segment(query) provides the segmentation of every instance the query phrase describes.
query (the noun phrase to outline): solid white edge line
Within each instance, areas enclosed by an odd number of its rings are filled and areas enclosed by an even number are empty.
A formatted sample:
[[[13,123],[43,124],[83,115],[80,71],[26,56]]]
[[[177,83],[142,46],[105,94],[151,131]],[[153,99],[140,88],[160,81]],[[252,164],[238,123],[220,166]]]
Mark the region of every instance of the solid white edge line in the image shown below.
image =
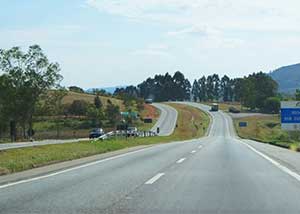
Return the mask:
[[[243,141],[242,141],[244,145],[245,145],[254,152],[256,153],[273,164],[274,165],[281,170],[294,178],[298,181],[300,182],[300,175],[292,171],[288,168],[282,165],[276,161],[259,151],[255,149],[255,148],[251,146],[247,143]]]
[[[14,182],[8,183],[9,184],[0,185],[0,189],[2,189],[20,184],[27,183],[51,177],[62,174],[72,171],[84,168],[95,165],[112,160],[121,158],[127,156],[144,151],[151,148],[152,147],[148,147],[148,148],[141,149],[136,151],[130,152],[123,154],[100,160],[85,164],[67,169],[52,173],[41,176],[36,177],[22,180]]]
[[[183,158],[179,159],[176,163],[180,164],[181,163],[185,161],[186,159],[187,158]]]
[[[154,183],[163,176],[166,174],[164,173],[159,173],[153,177],[146,182],[145,184],[150,185],[148,184],[153,184]]]

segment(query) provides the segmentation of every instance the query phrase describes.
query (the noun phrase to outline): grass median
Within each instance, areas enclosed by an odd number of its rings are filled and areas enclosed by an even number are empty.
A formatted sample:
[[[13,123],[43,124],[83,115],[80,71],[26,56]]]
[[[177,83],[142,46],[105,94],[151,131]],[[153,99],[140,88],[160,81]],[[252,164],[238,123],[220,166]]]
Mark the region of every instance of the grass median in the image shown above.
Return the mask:
[[[300,136],[298,132],[293,133],[289,133],[281,129],[280,120],[279,115],[262,116],[253,116],[236,119],[234,119],[234,124],[238,134],[242,138],[247,139],[251,139],[257,141],[274,145],[294,150],[295,151],[300,151],[300,141],[299,143]],[[247,127],[239,127],[239,122],[247,122]]]
[[[123,139],[113,139],[102,141],[93,142],[89,141],[73,143],[38,146],[19,149],[13,149],[4,151],[0,151],[0,175],[8,174],[22,171],[38,167],[65,161],[72,160],[108,152],[127,148],[142,145],[146,145],[171,142],[176,141],[198,138],[205,135],[206,131],[208,128],[210,120],[207,114],[193,107],[180,104],[167,104],[173,107],[178,111],[177,127],[172,135],[164,137],[133,138]]]

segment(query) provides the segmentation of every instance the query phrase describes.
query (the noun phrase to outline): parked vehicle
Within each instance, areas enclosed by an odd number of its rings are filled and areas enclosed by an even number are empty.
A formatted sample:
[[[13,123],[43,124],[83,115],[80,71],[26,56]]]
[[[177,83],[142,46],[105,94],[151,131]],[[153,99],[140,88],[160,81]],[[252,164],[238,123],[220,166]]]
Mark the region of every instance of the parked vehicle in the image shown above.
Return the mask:
[[[138,129],[135,127],[128,127],[127,130],[127,135],[128,137],[133,136],[137,136],[138,134]]]
[[[89,137],[90,139],[97,138],[105,134],[103,129],[101,128],[96,128],[94,129],[90,132]]]
[[[219,109],[219,105],[217,103],[213,103],[211,106],[211,111],[218,111]]]
[[[240,113],[240,110],[232,106],[230,107],[229,108],[229,112],[232,113]]]

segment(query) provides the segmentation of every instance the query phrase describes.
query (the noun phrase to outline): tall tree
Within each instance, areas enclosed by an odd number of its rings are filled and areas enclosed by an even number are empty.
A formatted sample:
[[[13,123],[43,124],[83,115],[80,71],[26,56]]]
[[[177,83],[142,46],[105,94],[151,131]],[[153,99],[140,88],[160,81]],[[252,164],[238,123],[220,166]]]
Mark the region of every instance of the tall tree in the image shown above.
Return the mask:
[[[200,89],[199,84],[197,80],[194,80],[192,88],[192,98],[194,102],[197,102],[199,100],[200,94]]]
[[[10,96],[5,98],[5,108],[8,109],[11,131],[11,136],[12,140],[16,140],[16,127],[17,123],[22,124],[28,123],[31,129],[32,123],[32,116],[35,110],[35,105],[42,94],[47,92],[48,89],[56,86],[62,78],[59,72],[60,69],[58,63],[50,63],[46,56],[38,45],[34,45],[29,47],[28,51],[25,53],[18,47],[14,47],[8,50],[0,49],[0,71],[4,72],[6,82]]]
[[[297,101],[300,101],[300,89],[296,89],[295,98]]]
[[[220,97],[220,79],[218,75],[219,74],[213,74],[212,78],[213,80],[213,95],[214,99],[218,101]]]
[[[206,101],[208,100],[207,93],[206,77],[204,76],[198,80],[199,90],[200,90],[199,93],[199,99],[202,103],[202,101]]]
[[[103,106],[102,102],[99,95],[97,94],[94,99],[94,104],[96,108],[97,109],[101,109]]]
[[[221,85],[220,94],[223,99],[223,101],[227,102],[230,101],[231,101],[230,96],[231,89],[230,78],[228,76],[224,75],[221,80]]]
[[[207,79],[206,83],[206,87],[207,99],[211,101],[213,101],[214,97],[214,83],[213,78],[212,76],[208,76]]]

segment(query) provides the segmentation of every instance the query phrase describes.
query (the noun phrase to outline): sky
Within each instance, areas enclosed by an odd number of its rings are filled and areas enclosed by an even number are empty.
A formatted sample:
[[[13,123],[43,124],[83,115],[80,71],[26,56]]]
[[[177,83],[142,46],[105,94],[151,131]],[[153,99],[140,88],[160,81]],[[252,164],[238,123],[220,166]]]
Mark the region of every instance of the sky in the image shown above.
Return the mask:
[[[20,46],[25,51],[31,44],[39,44],[51,61],[60,63],[61,73],[64,78],[62,85],[67,86],[74,85],[86,88],[103,87],[136,84],[155,74],[173,73],[178,70],[184,73],[191,81],[204,75],[209,75],[215,73],[232,77],[239,77],[260,71],[268,72],[282,66],[300,63],[300,0],[294,0],[157,0],[7,0],[0,0],[0,49],[8,49],[14,46]]]

